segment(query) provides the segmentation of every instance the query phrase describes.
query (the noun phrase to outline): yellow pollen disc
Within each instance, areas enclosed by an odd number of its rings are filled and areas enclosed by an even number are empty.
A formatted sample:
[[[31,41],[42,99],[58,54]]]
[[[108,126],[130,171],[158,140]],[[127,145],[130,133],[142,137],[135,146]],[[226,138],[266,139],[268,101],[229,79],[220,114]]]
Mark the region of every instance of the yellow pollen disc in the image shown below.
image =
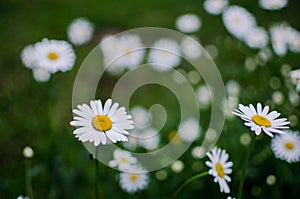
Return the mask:
[[[125,51],[125,52],[126,55],[130,55],[132,52],[133,51],[129,48],[128,47]]]
[[[138,178],[139,177],[135,174],[131,174],[130,177],[131,182],[132,181],[136,181]]]
[[[93,127],[97,130],[102,131],[106,131],[110,129],[111,129],[112,125],[112,122],[109,117],[102,115],[97,115],[93,118],[92,123]]]
[[[54,52],[50,52],[48,55],[48,58],[51,60],[56,60],[60,57],[59,56],[58,54]]]
[[[123,157],[122,156],[121,161],[122,163],[126,163],[127,161],[127,159]]]
[[[271,126],[271,122],[266,118],[262,116],[258,115],[255,115],[251,118],[254,123],[260,126],[270,127]]]
[[[288,141],[284,143],[286,144],[285,145],[286,149],[291,150],[295,149],[294,148],[294,143]]]
[[[216,163],[215,167],[216,165],[216,170],[219,177],[223,178],[225,175],[223,165],[222,167],[221,163],[217,162],[219,163]]]

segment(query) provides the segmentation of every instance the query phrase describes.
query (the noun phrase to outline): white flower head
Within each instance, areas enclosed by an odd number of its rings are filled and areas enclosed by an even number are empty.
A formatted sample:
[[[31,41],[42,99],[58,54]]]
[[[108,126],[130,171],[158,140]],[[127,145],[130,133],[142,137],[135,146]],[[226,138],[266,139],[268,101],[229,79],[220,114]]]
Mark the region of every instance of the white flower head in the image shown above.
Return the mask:
[[[89,42],[92,38],[94,31],[94,27],[92,23],[88,20],[85,18],[76,18],[78,19],[74,19],[68,27],[67,30],[67,34],[70,42],[77,46],[82,45]]]
[[[170,39],[158,39],[153,45],[149,54],[148,61],[150,63],[154,64],[153,67],[154,67],[158,70],[168,70],[175,67],[179,65],[181,60],[180,55],[180,48],[178,44],[174,40]]]
[[[35,61],[36,67],[42,68],[52,73],[56,73],[56,72],[60,71],[64,72],[72,69],[74,65],[76,57],[76,56],[72,47],[68,42],[60,40],[53,40],[43,39],[42,41],[38,42],[34,45],[36,55],[36,59]]]
[[[21,59],[22,63],[26,66],[24,67],[30,68],[31,68],[31,69],[36,67],[36,53],[35,49],[33,45],[29,45],[27,46],[22,50],[21,55]]]
[[[188,142],[192,142],[200,137],[201,127],[199,126],[199,122],[194,118],[189,118],[185,120],[184,120],[180,126],[179,127],[178,134],[180,138],[184,141]]]
[[[287,43],[288,47],[291,51],[295,53],[299,53],[300,51],[300,32],[297,30],[291,27],[288,27],[287,32]]]
[[[277,54],[279,56],[283,56],[287,53],[288,47],[288,40],[290,36],[289,33],[290,27],[285,22],[281,22],[274,25],[270,28],[270,33],[271,37],[272,47],[276,55]]]
[[[130,115],[126,111],[124,107],[119,107],[119,103],[112,103],[112,99],[108,99],[103,106],[101,100],[94,100],[90,101],[90,107],[86,104],[78,105],[76,109],[73,109],[73,113],[78,116],[74,116],[74,121],[69,122],[73,126],[79,127],[73,132],[78,139],[83,142],[90,141],[88,142],[93,142],[95,146],[98,146],[100,143],[105,144],[108,142],[108,138],[112,143],[116,143],[118,141],[126,141],[129,139],[125,136],[129,134],[127,130],[134,128],[133,123]]]
[[[135,132],[136,134],[134,135],[138,135],[138,142],[140,146],[148,150],[154,150],[158,148],[160,141],[160,136],[159,132],[155,129],[151,128],[146,128],[145,130],[141,131]]]
[[[45,82],[49,81],[49,80],[51,77],[51,73],[47,70],[43,68],[33,68],[33,71],[32,69],[34,79],[38,82]]]
[[[284,129],[288,129],[290,127],[286,126],[291,123],[285,118],[276,119],[281,115],[277,111],[273,111],[269,113],[269,106],[265,106],[263,109],[262,106],[259,102],[257,105],[257,110],[251,103],[249,106],[245,106],[241,104],[239,105],[239,109],[237,109],[232,113],[238,116],[243,120],[245,121],[244,125],[250,127],[251,131],[255,132],[256,135],[259,135],[261,133],[262,129],[268,136],[273,137],[273,133],[285,134],[286,133],[282,130]]]
[[[198,31],[201,27],[202,22],[198,16],[194,14],[186,14],[179,16],[176,20],[176,28],[180,31],[184,33],[190,33]]]
[[[149,179],[147,171],[139,166],[140,165],[134,165],[127,171],[129,172],[122,172],[120,175],[120,185],[123,190],[131,194],[132,194],[140,190],[144,190],[148,185],[149,183]]]
[[[251,29],[250,30],[245,38],[245,41],[247,45],[251,48],[258,48],[260,49],[267,46],[269,38],[268,37],[267,31],[263,28],[259,27],[255,27]]]
[[[25,148],[24,146],[23,152],[22,152],[24,157],[27,158],[32,158],[34,156],[34,152],[32,148],[30,146],[26,146]]]
[[[201,47],[198,43],[196,38],[188,37],[184,37],[182,40],[180,45],[181,45],[182,54],[186,57],[190,59],[195,59],[199,58],[202,54],[202,51]]]
[[[196,91],[197,97],[199,102],[200,108],[206,108],[211,104],[211,100],[212,96],[213,95],[212,90],[209,86],[205,85],[202,85],[198,87]]]
[[[240,93],[240,87],[239,83],[233,80],[231,80],[227,82],[225,86],[226,87],[226,91],[229,96],[233,96],[238,97]]]
[[[135,157],[134,158],[130,152],[119,149],[116,149],[113,154],[113,156],[114,160],[109,161],[109,166],[113,167],[117,167],[122,170],[125,170],[131,167],[132,165],[137,163],[137,159]]]
[[[261,8],[268,10],[279,10],[286,6],[288,2],[288,0],[259,0],[259,4]]]
[[[300,69],[298,69],[290,72],[290,76],[292,80],[292,81],[296,86],[296,91],[300,92]]]
[[[20,195],[16,198],[19,199],[30,199],[29,196],[26,196]]]
[[[231,168],[234,164],[230,161],[228,161],[229,156],[227,152],[224,150],[214,147],[211,152],[208,152],[207,155],[210,160],[211,161],[206,161],[205,163],[209,168],[210,166],[209,174],[215,177],[214,182],[219,183],[220,188],[220,192],[229,193],[230,193],[230,189],[227,183],[231,181],[231,178],[227,175],[232,173],[232,169]]]
[[[286,130],[286,134],[278,135],[273,138],[271,144],[271,148],[274,153],[275,157],[288,162],[288,163],[292,163],[297,162],[300,160],[300,137],[299,132],[287,131]]]
[[[222,16],[224,25],[228,31],[229,32],[233,35],[239,39],[243,39],[248,35],[250,30],[254,27],[256,27],[256,22],[254,16],[250,13],[244,8],[240,6],[230,6],[224,11]]]
[[[142,129],[146,127],[150,124],[151,120],[149,112],[144,108],[139,106],[136,106],[130,110],[130,113],[134,122],[135,126],[135,127],[140,128]]]
[[[204,3],[204,8],[208,13],[213,15],[217,15],[221,14],[228,5],[228,0],[206,0]]]

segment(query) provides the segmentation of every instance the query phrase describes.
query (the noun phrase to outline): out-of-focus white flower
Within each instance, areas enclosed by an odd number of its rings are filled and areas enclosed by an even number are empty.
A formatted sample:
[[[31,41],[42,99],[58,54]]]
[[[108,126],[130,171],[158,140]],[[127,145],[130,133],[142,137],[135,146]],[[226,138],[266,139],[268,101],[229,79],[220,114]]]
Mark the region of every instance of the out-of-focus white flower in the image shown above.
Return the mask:
[[[206,85],[202,85],[198,87],[196,91],[197,97],[200,104],[200,108],[206,108],[210,105],[211,101],[211,97],[213,97],[210,95],[213,95],[211,91],[213,90],[209,89],[208,88]]]
[[[227,6],[228,4],[228,0],[206,0],[204,3],[204,9],[210,14],[214,15],[218,15],[222,13]]]
[[[50,79],[51,75],[51,73],[47,70],[43,68],[33,68],[33,71],[32,69],[34,79],[38,82],[46,82]]]
[[[29,196],[25,196],[21,195],[16,198],[18,199],[30,199]]]
[[[180,31],[185,33],[189,33],[198,31],[200,28],[202,23],[200,18],[197,15],[193,14],[186,14],[179,16],[176,20],[176,28]]]
[[[154,149],[158,148],[160,141],[160,135],[158,131],[152,128],[148,128],[143,131],[139,132],[138,141],[139,145],[144,148],[148,150],[156,150]],[[131,133],[136,135],[136,133],[133,132]]]
[[[295,92],[294,91],[290,91],[289,94],[289,100],[293,106],[298,106],[300,101],[299,95]]]
[[[259,0],[259,4],[261,8],[268,10],[279,10],[286,6],[288,2],[288,0]]]
[[[256,27],[256,22],[254,16],[250,13],[244,8],[243,7],[234,5],[235,6],[230,6],[224,11],[222,16],[224,25],[228,31],[229,32],[236,37],[240,39],[244,39],[248,35],[250,30]]]
[[[298,70],[294,70],[290,72],[290,76],[292,80],[292,81],[296,86],[296,91],[299,92],[300,92],[300,69],[296,69]]]
[[[103,37],[100,46],[104,56],[104,61],[106,66],[109,66],[108,71],[114,74],[118,74],[122,72],[126,68],[132,68],[140,64],[143,60],[145,51],[143,43],[138,35],[130,34],[126,34],[119,36],[114,36],[108,35]]]
[[[299,53],[300,51],[300,32],[291,27],[288,27],[287,32],[287,42],[289,49],[290,50],[295,53]]]
[[[162,71],[164,70],[168,70],[175,67],[179,65],[181,60],[180,55],[180,49],[178,44],[174,40],[170,39],[160,39],[154,43],[149,54],[148,61],[149,63],[153,63],[153,67],[157,69]]]
[[[300,159],[300,137],[299,132],[287,131],[286,130],[286,134],[279,135],[272,139],[271,145],[271,149],[272,149],[274,153],[276,158],[287,161],[289,163],[298,162]]]
[[[225,88],[226,86],[226,91],[228,95],[233,96],[239,96],[240,92],[240,85],[238,84],[239,83],[233,80],[231,80],[227,82]]]
[[[148,185],[149,183],[149,179],[148,174],[146,170],[137,165],[135,165],[128,169],[128,172],[122,172],[120,175],[120,185],[123,190],[131,194],[132,194],[140,190],[144,190]]]
[[[226,115],[226,119],[230,119],[229,120],[233,118],[234,116],[232,112],[234,111],[237,106],[239,102],[239,100],[237,96],[228,96],[227,100],[224,103],[225,111]]]
[[[130,114],[132,115],[133,122],[134,120],[135,127],[143,129],[143,128],[147,127],[150,123],[151,119],[149,113],[145,108],[138,106],[136,106],[130,110]]]
[[[261,48],[266,47],[266,46],[268,43],[268,36],[267,32],[264,28],[258,27],[254,27],[256,28],[251,29],[248,34],[245,38],[245,41],[247,45],[251,48]]]
[[[116,149],[113,154],[113,160],[109,161],[109,166],[113,167],[117,167],[122,170],[124,170],[128,169],[133,165],[137,163],[137,159],[135,157],[134,158],[130,152],[119,149]]]
[[[89,42],[91,39],[93,35],[94,31],[94,27],[92,23],[88,20],[85,18],[76,18],[78,19],[74,19],[68,27],[67,30],[67,34],[70,42],[77,46],[82,45]]]
[[[186,37],[184,37],[181,42],[181,50],[183,55],[189,59],[196,59],[200,57],[202,53],[202,51],[201,47],[198,43],[196,38]]]
[[[276,55],[277,54],[279,56],[284,56],[286,53],[288,48],[287,44],[288,28],[287,24],[283,23],[279,23],[274,25],[270,28],[270,30],[271,40],[273,49]]]
[[[22,63],[26,66],[25,67],[29,68],[33,69],[32,68],[36,67],[36,53],[35,49],[33,45],[29,45],[27,46],[22,50],[21,55],[21,59]]]
[[[60,40],[53,40],[43,39],[42,41],[38,42],[34,45],[36,55],[35,58],[35,63],[36,67],[45,69],[46,70],[52,73],[56,73],[56,72],[60,71],[64,72],[72,69],[75,63],[76,56],[74,51],[72,47],[68,42]]]
[[[199,126],[199,122],[194,118],[189,118],[185,120],[184,120],[180,126],[179,127],[178,134],[182,140],[188,142],[192,142],[200,137],[201,127]]]
[[[182,172],[184,168],[184,163],[180,160],[176,160],[173,164],[172,162],[171,169],[174,171],[172,172],[178,173]]]
[[[34,156],[34,152],[32,148],[30,146],[26,146],[25,148],[24,146],[23,152],[22,152],[24,157],[27,158],[32,158]]]
[[[278,105],[282,105],[284,102],[285,98],[282,92],[278,91],[275,91],[272,95],[272,100],[274,103]]]

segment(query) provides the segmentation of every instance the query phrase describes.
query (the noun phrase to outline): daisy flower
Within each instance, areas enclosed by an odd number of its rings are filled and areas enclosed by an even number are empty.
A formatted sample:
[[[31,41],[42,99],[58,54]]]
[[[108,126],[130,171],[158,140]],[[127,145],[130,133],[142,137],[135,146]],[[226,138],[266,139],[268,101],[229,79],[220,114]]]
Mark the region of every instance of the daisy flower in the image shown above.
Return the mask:
[[[230,193],[229,185],[226,183],[231,181],[231,178],[227,175],[232,173],[232,169],[231,168],[234,164],[230,161],[228,161],[229,156],[226,152],[225,150],[222,150],[218,148],[214,147],[211,152],[208,152],[207,155],[210,160],[211,161],[206,161],[205,163],[209,168],[210,166],[209,174],[215,177],[213,182],[218,182],[220,187],[220,191],[226,193]]]
[[[83,142],[90,141],[88,142],[93,142],[96,147],[101,143],[106,144],[108,138],[111,142],[115,143],[118,141],[126,141],[129,139],[125,136],[129,134],[127,130],[134,128],[133,123],[130,115],[128,115],[124,107],[119,107],[119,103],[112,103],[112,99],[108,99],[103,106],[101,100],[94,100],[90,101],[90,107],[86,104],[78,105],[76,109],[73,109],[73,113],[78,116],[74,116],[74,121],[69,122],[73,126],[79,127],[73,132],[78,139]]]
[[[298,162],[300,159],[300,137],[299,132],[287,131],[286,130],[286,134],[279,135],[274,137],[271,142],[271,148],[274,153],[275,157],[288,162],[289,163]]]
[[[173,68],[179,65],[181,60],[180,55],[180,48],[178,44],[174,40],[170,39],[160,39],[154,43],[149,54],[148,61],[149,63],[158,64],[152,66],[156,68],[156,69],[161,70],[168,70],[170,66],[172,68]]]
[[[268,10],[279,10],[287,5],[288,1],[289,0],[259,0],[259,4],[261,8]]]
[[[291,27],[288,27],[287,34],[287,44],[290,50],[295,53],[299,53],[300,51],[300,32],[295,29]]]
[[[216,15],[221,14],[225,8],[226,8],[228,4],[228,0],[206,0],[204,3],[204,8],[209,14]]]
[[[198,87],[196,91],[196,94],[199,102],[200,108],[207,108],[211,103],[212,91],[209,87],[208,89],[209,86],[205,85],[202,85]]]
[[[151,120],[149,112],[144,108],[139,106],[136,106],[130,110],[130,113],[134,122],[135,126],[136,127],[142,129],[150,125]]]
[[[250,13],[244,8],[239,6],[229,6],[223,13],[222,18],[226,29],[233,35],[239,39],[243,39],[248,35],[250,30],[254,27],[256,27],[256,22],[254,16]]]
[[[149,182],[149,178],[146,170],[137,165],[133,165],[128,172],[122,172],[120,175],[120,185],[123,190],[131,194],[132,194],[140,190],[143,190],[148,186]]]
[[[151,128],[146,128],[145,130],[141,131],[135,132],[135,135],[139,138],[138,140],[138,144],[142,147],[148,150],[154,150],[158,148],[160,141],[160,136],[159,132],[155,129]]]
[[[184,141],[188,142],[192,142],[200,137],[201,126],[200,128],[199,123],[195,118],[189,118],[185,120],[184,120],[180,126],[178,131],[179,135],[180,138]]]
[[[67,30],[67,34],[70,42],[78,46],[89,42],[92,38],[94,31],[94,27],[92,23],[86,19],[84,18],[76,18],[78,19],[74,19],[68,27]]]
[[[184,56],[190,59],[196,59],[200,57],[202,53],[202,50],[200,44],[199,45],[196,38],[188,37],[184,37],[181,42],[180,45],[182,53]]]
[[[117,167],[122,170],[124,170],[130,168],[130,166],[137,163],[137,159],[135,157],[134,158],[130,152],[119,149],[116,149],[113,154],[114,160],[112,160],[109,162],[109,166],[113,167]]]
[[[60,71],[64,72],[72,69],[74,65],[76,57],[75,53],[72,47],[69,43],[65,41],[53,40],[43,39],[41,42],[37,42],[34,46],[36,53],[36,57],[35,64],[36,62],[36,67],[42,68],[52,73],[56,73],[56,72]]]
[[[245,125],[249,127],[258,136],[261,132],[262,129],[268,136],[273,137],[273,133],[285,134],[285,132],[281,129],[287,129],[290,127],[286,126],[290,123],[286,118],[276,119],[281,115],[277,111],[273,111],[269,113],[269,106],[265,106],[263,109],[262,106],[259,102],[257,105],[257,110],[251,103],[249,106],[245,106],[241,104],[239,105],[239,109],[234,109],[236,110],[232,113],[238,116],[243,120],[245,121]]]
[[[21,55],[21,59],[22,63],[26,66],[25,67],[33,69],[36,65],[36,56],[35,51],[36,53],[35,49],[33,45],[29,45],[27,46],[22,50]]]
[[[290,76],[292,80],[292,82],[296,85],[296,89],[299,93],[300,91],[300,69],[296,70],[290,72]]]
[[[201,22],[200,18],[197,15],[193,14],[186,14],[179,16],[176,20],[176,28],[180,31],[184,33],[190,33],[195,32],[199,30],[201,26]]]
[[[43,68],[33,68],[33,71],[32,69],[34,79],[38,82],[47,82],[51,77],[51,73],[47,70]]]
[[[251,48],[262,48],[267,46],[268,42],[268,36],[267,31],[263,28],[259,27],[255,27],[251,29],[248,34],[245,38],[245,41],[247,45]]]

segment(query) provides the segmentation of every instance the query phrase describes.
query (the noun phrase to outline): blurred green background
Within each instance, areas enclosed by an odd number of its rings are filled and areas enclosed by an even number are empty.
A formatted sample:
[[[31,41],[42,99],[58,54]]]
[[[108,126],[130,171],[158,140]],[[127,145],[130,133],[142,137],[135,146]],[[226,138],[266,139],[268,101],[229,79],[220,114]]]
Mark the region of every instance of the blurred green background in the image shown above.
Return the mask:
[[[21,194],[25,195],[24,176],[24,159],[22,155],[22,149],[28,144],[35,150],[35,155],[32,161],[32,177],[34,198],[93,198],[93,162],[89,158],[87,150],[72,134],[73,128],[68,124],[72,119],[72,88],[76,73],[81,63],[105,33],[122,31],[128,29],[147,26],[154,26],[175,29],[175,18],[181,14],[192,13],[199,15],[202,20],[202,29],[194,35],[199,37],[203,45],[213,44],[217,47],[219,55],[215,61],[225,81],[233,79],[240,83],[242,92],[239,101],[246,104],[260,102],[266,103],[275,108],[271,96],[274,91],[269,85],[269,79],[275,76],[280,79],[281,83],[280,91],[288,96],[288,90],[285,86],[286,79],[280,73],[282,64],[287,64],[293,69],[299,68],[299,54],[288,53],[284,58],[274,57],[266,66],[260,66],[253,72],[245,71],[244,62],[247,57],[253,57],[258,52],[247,47],[241,42],[229,35],[222,23],[221,16],[212,16],[206,13],[203,8],[203,1],[187,0],[166,0],[162,1],[136,0],[127,1],[107,0],[8,0],[0,2],[0,123],[0,198],[15,198]],[[20,53],[25,46],[36,42],[45,37],[50,39],[67,40],[66,28],[73,19],[79,17],[85,17],[96,25],[96,33],[93,41],[86,45],[75,48],[77,59],[73,70],[65,73],[58,73],[53,75],[48,83],[38,83],[33,79],[31,71],[23,66],[20,59]],[[300,176],[299,163],[289,164],[274,158],[269,148],[270,139],[265,136],[256,142],[246,177],[244,198],[299,198]],[[129,195],[120,189],[116,180],[117,171],[101,165],[100,170],[101,188],[105,198],[169,198],[180,183],[197,172],[192,169],[192,165],[198,164],[199,172],[207,169],[203,160],[196,160],[192,158],[189,150],[182,158],[185,164],[184,172],[177,174],[166,168],[169,177],[164,181],[157,180],[152,172],[149,188],[134,195]],[[231,186],[232,196],[236,195],[242,159],[246,148],[239,143],[239,134],[250,131],[239,120],[234,120],[226,123],[218,145],[228,151],[231,159],[234,163]],[[295,29],[300,30],[300,1],[289,1],[289,7],[279,11],[272,12],[263,10],[258,7],[257,1],[237,0],[229,3],[242,5],[255,15],[259,25],[269,28],[272,23],[283,20],[288,21]],[[202,197],[215,198],[226,198],[225,194],[219,193],[218,187],[209,176],[192,184],[181,193],[180,198]],[[299,119],[300,114],[299,107],[293,107],[286,98],[286,103],[275,107],[285,118],[294,113]],[[110,77],[106,77],[107,87],[100,97],[106,99],[110,94],[110,90],[117,79]],[[271,174],[276,174],[277,182],[273,187],[266,184],[265,179]],[[172,130],[177,125],[171,124],[167,129]],[[292,129],[299,129],[298,123]],[[204,117],[210,114],[203,112]]]

